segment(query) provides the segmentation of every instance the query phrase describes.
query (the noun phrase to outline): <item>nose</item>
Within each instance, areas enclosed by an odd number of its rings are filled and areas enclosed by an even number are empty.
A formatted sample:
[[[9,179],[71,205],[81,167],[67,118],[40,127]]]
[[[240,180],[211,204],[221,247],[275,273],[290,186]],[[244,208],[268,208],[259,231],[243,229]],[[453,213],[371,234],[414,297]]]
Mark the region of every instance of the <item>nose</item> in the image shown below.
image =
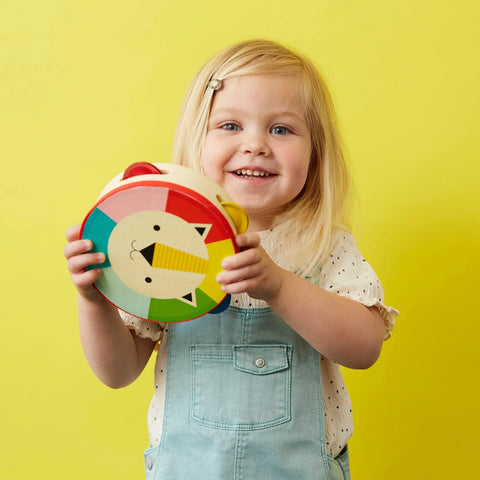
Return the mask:
[[[245,133],[241,148],[243,153],[255,156],[268,156],[271,152],[269,145],[268,140],[265,135],[259,132],[245,132]]]

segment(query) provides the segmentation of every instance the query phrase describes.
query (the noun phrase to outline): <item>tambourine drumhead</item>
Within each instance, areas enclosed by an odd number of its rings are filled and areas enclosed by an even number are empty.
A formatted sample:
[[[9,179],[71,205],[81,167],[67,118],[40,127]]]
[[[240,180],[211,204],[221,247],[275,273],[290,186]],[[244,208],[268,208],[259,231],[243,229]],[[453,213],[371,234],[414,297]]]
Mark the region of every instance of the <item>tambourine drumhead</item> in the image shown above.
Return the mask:
[[[221,270],[221,262],[225,257],[236,253],[235,234],[245,230],[248,220],[243,210],[229,201],[228,196],[213,181],[184,167],[168,164],[154,164],[158,172],[143,174],[143,169],[129,169],[135,173],[128,176],[114,179],[107,187],[83,223],[81,237],[90,239],[94,245],[94,251],[102,251],[108,259],[104,264],[96,266],[102,268],[102,274],[94,285],[106,299],[119,308],[133,315],[158,322],[176,322],[190,320],[203,315],[216,308],[226,298],[215,278]],[[176,183],[184,178],[189,186]],[[191,188],[200,186],[203,192]]]

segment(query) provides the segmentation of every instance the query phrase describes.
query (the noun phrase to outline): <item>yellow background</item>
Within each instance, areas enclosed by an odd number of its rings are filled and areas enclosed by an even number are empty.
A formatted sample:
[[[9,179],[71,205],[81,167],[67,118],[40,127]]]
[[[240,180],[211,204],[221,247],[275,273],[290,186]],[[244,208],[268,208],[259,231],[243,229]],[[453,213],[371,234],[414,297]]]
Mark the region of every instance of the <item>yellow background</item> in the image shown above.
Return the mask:
[[[358,244],[383,281],[387,301],[402,310],[394,336],[385,345],[381,360],[370,370],[345,372],[354,405],[356,432],[350,444],[353,480],[466,478],[477,469],[475,453],[478,442],[479,315],[477,306],[479,269],[479,44],[480,6],[475,0],[331,1],[244,0],[240,2],[152,0],[134,2],[106,0],[0,0],[0,71],[1,345],[1,413],[0,478],[143,479],[142,449],[147,446],[146,412],[152,389],[152,361],[142,378],[126,390],[110,391],[94,378],[83,357],[77,333],[75,295],[62,255],[65,228],[82,220],[105,183],[132,161],[169,161],[173,131],[183,94],[193,74],[208,57],[227,44],[250,37],[264,37],[285,42],[310,56],[325,74],[336,102],[357,189],[358,204],[353,222]]]

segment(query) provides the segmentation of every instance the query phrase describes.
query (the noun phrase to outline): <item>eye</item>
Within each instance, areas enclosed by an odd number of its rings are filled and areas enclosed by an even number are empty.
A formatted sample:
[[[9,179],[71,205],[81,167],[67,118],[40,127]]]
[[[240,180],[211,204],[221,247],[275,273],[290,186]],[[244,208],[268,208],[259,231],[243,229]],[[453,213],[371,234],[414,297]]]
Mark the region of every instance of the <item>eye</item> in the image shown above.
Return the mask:
[[[229,131],[239,131],[240,129],[239,125],[230,122],[228,123],[222,124],[221,128],[224,130]]]
[[[270,132],[273,134],[278,135],[285,135],[291,132],[288,128],[280,125],[279,125],[272,127],[272,128]]]
[[[151,283],[152,281],[153,280],[149,277],[146,277],[145,280],[146,283]]]
[[[160,230],[160,226],[158,225],[154,225],[153,228],[155,231],[159,231]]]

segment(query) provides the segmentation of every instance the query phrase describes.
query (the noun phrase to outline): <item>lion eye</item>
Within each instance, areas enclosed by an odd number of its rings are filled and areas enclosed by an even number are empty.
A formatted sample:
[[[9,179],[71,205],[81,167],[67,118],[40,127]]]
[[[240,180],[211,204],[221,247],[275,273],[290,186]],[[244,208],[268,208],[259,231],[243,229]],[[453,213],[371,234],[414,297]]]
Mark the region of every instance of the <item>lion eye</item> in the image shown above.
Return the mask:
[[[154,225],[153,228],[155,231],[159,231],[160,230],[160,226],[158,225]]]
[[[152,281],[153,280],[149,277],[146,277],[145,280],[146,283],[151,283]]]

